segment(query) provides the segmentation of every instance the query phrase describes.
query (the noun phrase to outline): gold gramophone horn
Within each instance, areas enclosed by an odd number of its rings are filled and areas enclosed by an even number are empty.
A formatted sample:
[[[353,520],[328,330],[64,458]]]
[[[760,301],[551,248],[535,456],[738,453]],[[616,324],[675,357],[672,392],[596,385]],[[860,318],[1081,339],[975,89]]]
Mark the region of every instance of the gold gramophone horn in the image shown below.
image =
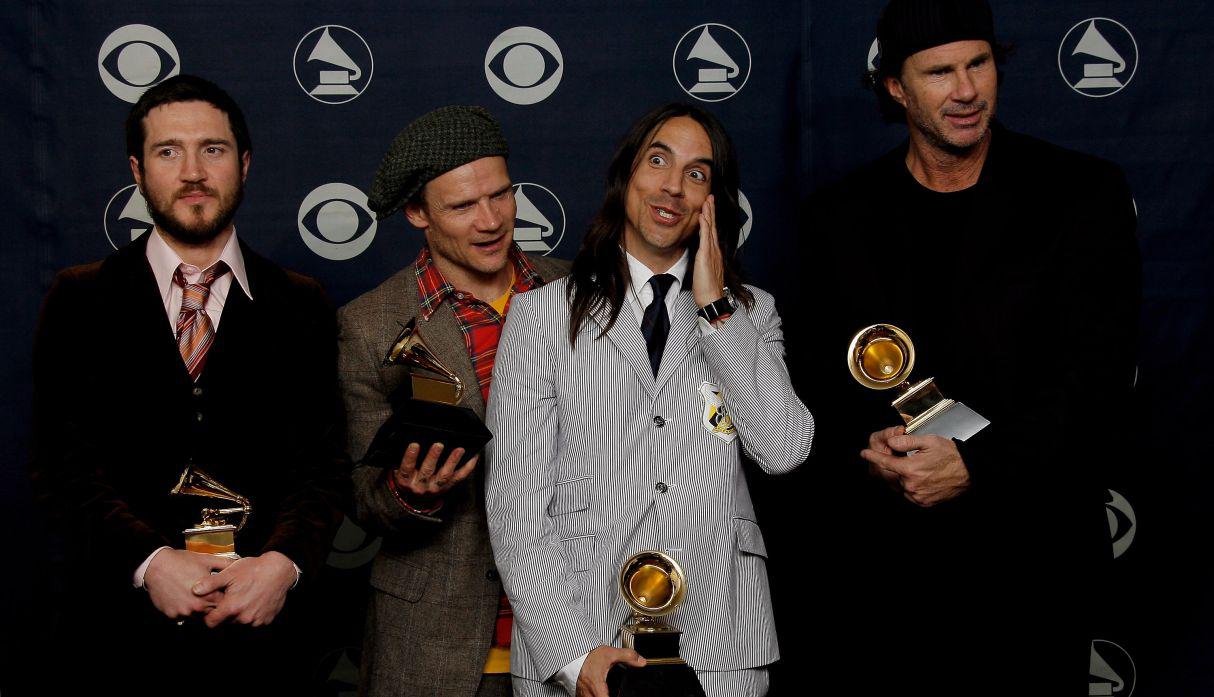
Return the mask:
[[[448,404],[457,404],[462,396],[464,387],[461,379],[444,365],[426,344],[417,326],[416,318],[411,318],[393,342],[383,362],[383,366],[400,365],[425,369],[443,377],[437,378],[411,373],[411,380],[414,398],[423,400]]]
[[[899,386],[907,380],[915,364],[915,353],[914,344],[906,333],[896,326],[885,324],[875,324],[859,331],[850,342],[847,359],[849,371],[859,383],[871,389],[884,390]]]
[[[686,578],[680,564],[669,556],[657,550],[645,550],[633,555],[621,568],[619,576],[619,589],[625,600],[638,616],[652,618],[666,615],[675,611],[683,602],[686,590]]]
[[[241,530],[247,521],[252,509],[251,505],[248,499],[225,486],[204,471],[191,465],[184,470],[178,482],[170,491],[170,495],[193,495],[217,499],[237,504],[237,507],[221,509],[204,509],[204,518],[210,517],[213,521],[216,514],[224,514],[241,513],[241,519],[235,530]]]

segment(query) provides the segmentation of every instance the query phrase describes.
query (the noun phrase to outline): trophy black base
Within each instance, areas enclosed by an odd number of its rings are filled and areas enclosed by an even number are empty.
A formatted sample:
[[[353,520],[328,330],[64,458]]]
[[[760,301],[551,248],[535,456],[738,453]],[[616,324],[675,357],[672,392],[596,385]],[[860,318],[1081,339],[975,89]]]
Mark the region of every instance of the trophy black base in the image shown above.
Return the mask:
[[[470,408],[415,399],[403,399],[396,402],[392,414],[376,434],[363,460],[365,464],[393,469],[398,467],[408,445],[415,442],[420,445],[419,463],[435,442],[444,443],[444,455],[440,458],[439,467],[445,462],[445,455],[460,447],[465,449],[461,464],[478,454],[493,436],[480,418]]]
[[[693,669],[684,663],[678,664],[651,664],[641,668],[635,668],[616,664],[607,675],[608,692],[611,697],[707,697]]]

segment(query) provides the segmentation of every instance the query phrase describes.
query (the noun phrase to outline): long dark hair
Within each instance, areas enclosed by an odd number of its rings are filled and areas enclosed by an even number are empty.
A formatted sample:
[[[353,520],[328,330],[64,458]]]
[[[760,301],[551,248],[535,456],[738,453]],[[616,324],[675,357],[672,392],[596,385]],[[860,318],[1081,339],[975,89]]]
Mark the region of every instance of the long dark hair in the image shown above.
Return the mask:
[[[694,120],[704,128],[712,147],[711,192],[715,199],[716,223],[724,267],[724,281],[739,301],[750,307],[754,296],[744,286],[739,260],[736,255],[740,224],[738,196],[739,173],[733,143],[717,118],[699,106],[683,103],[670,103],[656,108],[634,123],[618,147],[608,168],[606,194],[601,210],[590,225],[572,265],[567,293],[571,314],[569,329],[570,346],[575,346],[578,332],[591,315],[609,307],[609,315],[598,336],[605,334],[614,324],[626,298],[630,281],[627,261],[620,245],[626,222],[625,202],[628,186],[641,154],[659,128],[669,119],[684,116]],[[698,248],[698,235],[692,235],[687,242],[693,259]],[[690,283],[694,262],[689,268],[685,283]]]

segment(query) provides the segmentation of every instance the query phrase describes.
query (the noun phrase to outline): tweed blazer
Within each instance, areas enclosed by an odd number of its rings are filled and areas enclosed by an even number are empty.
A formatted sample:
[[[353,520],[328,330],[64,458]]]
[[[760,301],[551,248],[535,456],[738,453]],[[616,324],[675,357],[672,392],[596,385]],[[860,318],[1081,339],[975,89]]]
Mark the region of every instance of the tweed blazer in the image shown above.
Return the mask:
[[[647,548],[665,551],[679,561],[687,575],[687,600],[667,621],[683,631],[682,655],[696,670],[736,670],[766,665],[779,658],[766,571],[766,551],[743,471],[743,451],[769,474],[796,469],[809,455],[814,419],[793,391],[784,362],[781,325],[772,296],[754,287],[755,306],[739,310],[704,337],[697,326],[696,306],[689,288],[676,296],[668,341],[655,380],[637,318],[625,307],[605,336],[599,336],[606,319],[600,314],[582,328],[575,348],[570,348],[566,281],[549,285],[517,300],[504,329],[495,370],[499,381],[490,398],[487,422],[495,434],[487,486],[489,525],[496,560],[516,614],[511,662],[517,691],[528,686],[518,680],[545,681],[577,657],[600,645],[619,645],[619,630],[630,614],[616,587],[619,568],[630,555]],[[720,392],[736,431],[712,433],[709,409],[712,389]]]
[[[416,276],[412,264],[339,310],[339,378],[347,416],[349,453],[357,463],[352,471],[356,519],[368,530],[383,536],[383,545],[371,568],[372,590],[368,613],[360,682],[361,694],[466,696],[475,694],[492,637],[501,587],[489,545],[483,505],[483,459],[472,477],[446,494],[443,508],[432,517],[410,513],[395,500],[387,486],[388,470],[360,463],[378,429],[392,413],[388,397],[408,376],[405,367],[381,365],[388,348],[404,324],[416,316],[420,333],[442,362],[468,386],[460,403],[483,417],[485,406],[459,325],[449,303],[441,304],[428,320],[421,320]],[[566,273],[568,262],[538,257],[528,259],[546,282]],[[522,296],[513,298],[510,313]]]

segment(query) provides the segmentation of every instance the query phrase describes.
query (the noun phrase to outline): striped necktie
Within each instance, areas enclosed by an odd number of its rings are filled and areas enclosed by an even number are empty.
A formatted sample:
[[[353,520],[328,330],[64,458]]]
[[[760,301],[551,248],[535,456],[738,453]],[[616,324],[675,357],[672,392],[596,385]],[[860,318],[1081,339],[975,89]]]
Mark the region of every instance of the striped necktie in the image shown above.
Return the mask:
[[[228,272],[228,266],[221,261],[204,271],[198,283],[187,283],[182,269],[187,265],[183,264],[174,272],[173,282],[182,288],[182,304],[176,326],[180,354],[192,379],[197,381],[202,371],[215,334],[211,321],[204,309],[210,293],[210,286],[218,278]]]

